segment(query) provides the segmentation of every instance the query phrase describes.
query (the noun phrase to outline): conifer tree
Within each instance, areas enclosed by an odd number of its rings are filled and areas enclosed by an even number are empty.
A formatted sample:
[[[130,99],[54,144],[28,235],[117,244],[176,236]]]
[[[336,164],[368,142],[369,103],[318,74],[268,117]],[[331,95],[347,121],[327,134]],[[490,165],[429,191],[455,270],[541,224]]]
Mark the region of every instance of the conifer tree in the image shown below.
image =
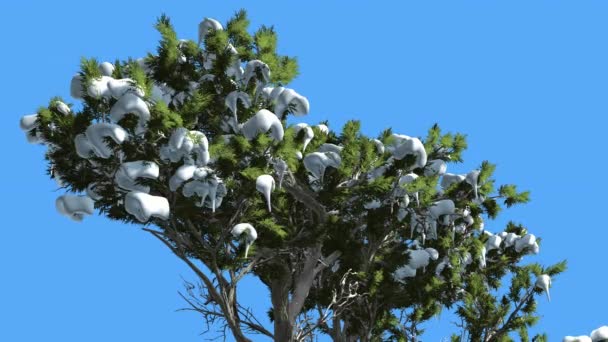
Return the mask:
[[[535,263],[523,264],[526,255],[539,253],[540,241],[526,226],[511,221],[506,227],[486,229],[486,222],[497,217],[503,209],[529,201],[529,193],[509,184],[498,186],[493,178],[494,165],[486,161],[467,174],[448,174],[447,165],[460,162],[467,145],[464,134],[445,133],[435,124],[423,139],[384,131],[374,138],[361,133],[359,120],[348,121],[340,130],[330,129],[328,121],[314,125],[287,122],[310,112],[308,98],[285,86],[298,75],[297,58],[278,55],[276,30],[263,26],[251,35],[245,11],[239,11],[224,25],[209,17],[200,23],[198,41],[179,39],[167,15],[160,16],[155,25],[161,37],[157,51],[139,59],[99,63],[95,58],[82,59],[79,72],[71,79],[71,97],[83,102],[80,110],[58,97],[20,121],[28,141],[47,145],[47,172],[67,192],[56,199],[58,212],[78,222],[96,211],[111,219],[140,225],[190,267],[202,286],[189,285],[182,297],[211,324],[222,323],[237,341],[251,341],[255,333],[276,341],[307,341],[322,333],[337,341],[416,341],[423,333],[422,324],[445,309],[454,309],[460,319],[461,334],[452,336],[452,341],[530,341],[527,329],[538,321],[536,299],[543,291],[548,297],[552,278],[566,269],[564,261],[548,267]],[[246,274],[252,274],[270,289],[269,315],[274,327],[264,326],[237,298],[237,286]],[[536,335],[532,341],[546,341],[546,335]]]

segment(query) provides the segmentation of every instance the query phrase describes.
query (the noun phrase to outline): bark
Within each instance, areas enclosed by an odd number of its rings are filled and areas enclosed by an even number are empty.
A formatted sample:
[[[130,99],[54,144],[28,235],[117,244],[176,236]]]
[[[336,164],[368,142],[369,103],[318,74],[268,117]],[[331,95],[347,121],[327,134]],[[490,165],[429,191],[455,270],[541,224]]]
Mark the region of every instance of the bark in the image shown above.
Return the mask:
[[[293,341],[293,337],[294,323],[290,320],[288,311],[289,309],[289,290],[291,286],[291,277],[289,268],[285,264],[281,264],[277,273],[277,275],[270,285],[272,306],[273,306],[274,329],[274,341],[279,342],[286,342]]]

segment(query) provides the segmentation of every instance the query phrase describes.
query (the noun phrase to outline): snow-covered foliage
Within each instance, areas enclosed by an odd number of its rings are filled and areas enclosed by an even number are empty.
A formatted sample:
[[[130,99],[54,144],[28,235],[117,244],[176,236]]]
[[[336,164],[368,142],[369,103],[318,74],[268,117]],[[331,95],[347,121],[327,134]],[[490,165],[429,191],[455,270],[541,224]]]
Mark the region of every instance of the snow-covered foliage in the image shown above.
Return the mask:
[[[310,304],[327,305],[333,298],[331,293],[352,270],[363,293],[368,293],[375,320],[367,323],[356,309],[339,319],[350,320],[348,326],[372,329],[350,332],[355,336],[381,336],[389,331],[398,331],[393,310],[415,310],[410,316],[421,322],[435,315],[442,306],[458,305],[469,325],[481,324],[475,318],[502,313],[501,301],[480,309],[473,301],[478,297],[489,301],[508,270],[517,278],[509,298],[513,303],[528,300],[527,293],[549,292],[552,277],[564,269],[521,265],[524,256],[539,252],[539,240],[523,226],[511,223],[498,235],[485,230],[503,207],[526,202],[529,195],[508,184],[494,190],[493,165],[487,162],[465,174],[447,173],[452,164],[459,162],[466,143],[463,135],[442,134],[436,125],[424,139],[386,131],[375,137],[364,136],[358,121],[348,121],[340,131],[330,130],[328,122],[288,124],[290,117],[306,115],[312,110],[308,98],[285,86],[298,73],[295,59],[276,54],[276,33],[266,26],[252,36],[245,31],[248,21],[241,16],[225,25],[208,17],[199,24],[198,41],[178,39],[166,16],[156,24],[162,38],[157,52],[142,59],[112,63],[83,60],[80,72],[71,79],[70,95],[83,103],[81,108],[55,97],[46,108],[22,118],[19,124],[30,142],[46,144],[50,172],[68,193],[57,198],[57,211],[77,221],[97,210],[110,218],[159,228],[155,233],[182,258],[194,258],[223,272],[241,269],[264,258],[267,266],[247,269],[271,284],[276,273],[287,278],[288,295],[310,294]],[[306,291],[297,288],[295,280],[303,269],[315,270]],[[244,259],[235,243],[236,238],[244,241]],[[531,312],[514,316],[529,320]],[[536,284],[531,283],[530,274],[538,276]],[[256,250],[249,251],[255,240]]]

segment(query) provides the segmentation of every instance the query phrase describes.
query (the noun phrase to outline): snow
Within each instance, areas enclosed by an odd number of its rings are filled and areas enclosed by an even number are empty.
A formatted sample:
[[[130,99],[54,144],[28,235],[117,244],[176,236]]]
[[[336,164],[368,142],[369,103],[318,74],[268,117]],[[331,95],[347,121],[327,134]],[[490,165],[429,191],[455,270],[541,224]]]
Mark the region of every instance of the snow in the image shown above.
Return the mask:
[[[270,131],[270,136],[276,141],[282,141],[284,134],[284,129],[281,122],[275,114],[265,109],[261,109],[241,126],[241,133],[249,140],[254,139],[258,134]]]
[[[113,73],[115,69],[115,67],[112,63],[106,62],[104,62],[99,65],[99,69],[103,76],[112,76]]]
[[[278,186],[280,190],[284,176],[289,172],[288,168],[288,165],[284,160],[280,159],[276,159],[272,161],[272,162],[275,172],[279,178],[279,182]]]
[[[82,99],[83,97],[82,84],[82,77],[78,74],[77,74],[72,77],[70,85],[70,96],[75,99]]]
[[[324,143],[318,148],[317,152],[331,152],[335,153],[339,155],[343,149],[343,147],[330,143]]]
[[[58,101],[56,101],[55,104],[56,108],[60,113],[64,115],[68,115],[71,114],[71,111],[68,105],[67,106],[64,102]]]
[[[79,134],[74,138],[75,147],[77,155],[84,159],[86,159],[90,158],[91,154],[95,152],[93,147],[88,139],[85,134]]]
[[[305,115],[309,113],[310,106],[307,98],[297,93],[292,89],[287,88],[282,91],[276,100],[277,102],[274,108],[274,112],[279,116],[283,116],[284,112],[290,109],[291,105],[293,107],[292,113],[297,116]]]
[[[372,209],[376,209],[381,207],[381,201],[375,199],[371,201],[364,204],[364,208],[368,210]]]
[[[435,159],[428,162],[425,168],[424,173],[425,176],[434,176],[438,175],[440,176],[446,173],[447,169],[447,165],[445,161],[439,159]]]
[[[135,131],[136,134],[141,134],[145,132],[147,123],[150,119],[150,111],[145,101],[134,93],[130,92],[126,92],[120,98],[112,107],[110,111],[110,117],[115,121],[119,121],[127,114],[131,113],[137,115],[139,118],[137,127]]]
[[[88,86],[87,91],[88,95],[94,98],[104,98],[109,99],[111,96],[111,92],[108,86],[108,82],[114,78],[107,76],[101,76],[101,77],[91,80],[91,84]]]
[[[56,209],[63,215],[68,217],[73,220],[78,222],[82,221],[85,215],[92,215],[94,212],[94,202],[89,196],[61,195],[56,200]]]
[[[590,336],[592,341],[595,342],[599,342],[608,339],[608,326],[604,326],[592,331]]]
[[[395,139],[394,143],[389,145],[388,148],[389,152],[391,152],[396,160],[400,160],[404,158],[408,155],[413,155],[417,158],[412,168],[421,168],[425,166],[427,162],[427,156],[425,148],[421,141],[417,138],[413,138],[405,135],[394,134],[391,136]]]
[[[271,194],[275,189],[275,179],[270,175],[266,174],[264,175],[260,175],[256,180],[256,190],[262,193],[267,203],[268,211],[271,212]]]
[[[304,123],[299,123],[295,125],[294,124],[294,129],[297,136],[301,130],[304,130],[304,138],[303,147],[302,151],[304,152],[305,151],[307,146],[314,137],[314,132],[313,130],[308,124]]]
[[[517,252],[521,252],[526,249],[530,248],[532,249],[534,248],[534,244],[536,244],[536,239],[535,235],[531,234],[526,234],[526,235],[522,237],[515,242],[515,249]]]
[[[314,178],[318,180],[323,181],[323,176],[327,167],[339,168],[341,161],[340,155],[334,152],[314,152],[305,156],[303,160],[304,165],[308,172],[310,172]]]
[[[318,124],[316,127],[324,134],[329,134],[329,129],[327,125],[323,124]]]
[[[133,93],[138,96],[144,98],[145,94],[144,90],[140,87],[136,85],[135,81],[129,78],[122,79],[109,79],[107,85],[113,98],[119,99],[128,92]]]
[[[182,194],[186,197],[191,197],[195,194],[199,196],[201,200],[198,206],[205,206],[212,209],[213,213],[220,206],[223,198],[226,194],[226,189],[221,179],[214,175],[211,175],[202,180],[202,177],[195,175],[195,177],[199,179],[186,183],[182,190]]]
[[[204,18],[204,20],[199,24],[198,39],[198,44],[200,45],[204,40],[207,35],[208,35],[210,30],[216,31],[219,30],[223,30],[223,27],[220,22],[214,19],[210,18]]]
[[[278,99],[278,98],[283,91],[285,91],[286,88],[285,88],[281,86],[278,86],[274,88],[273,87],[269,97],[269,98],[272,102],[276,102]]]
[[[478,200],[478,180],[480,172],[480,170],[473,170],[466,175],[465,181],[473,187],[475,199]]]
[[[28,132],[33,129],[37,127],[37,121],[36,123],[37,118],[37,114],[30,114],[32,115],[27,115],[23,116],[20,120],[20,127],[23,131]]]
[[[231,231],[231,233],[235,238],[239,238],[243,233],[245,236],[245,241],[246,245],[245,252],[245,258],[247,258],[249,248],[257,238],[257,232],[253,226],[248,223],[240,223],[235,225]]]
[[[505,248],[513,246],[518,239],[520,238],[519,235],[518,235],[514,233],[508,233],[504,238],[504,246]]]
[[[256,84],[267,84],[270,80],[270,69],[267,64],[259,60],[250,60],[246,65],[243,77],[243,86],[247,86],[252,77],[256,77],[257,79],[256,70],[259,70],[262,76],[263,80],[256,80]]]
[[[120,144],[126,140],[128,136],[127,132],[123,128],[116,124],[106,123],[97,123],[89,126],[86,130],[85,134],[90,146],[92,150],[98,157],[106,159],[112,155],[112,151],[103,140],[108,136],[118,144]]]
[[[169,181],[169,187],[171,191],[175,191],[185,182],[193,178],[196,166],[187,164],[179,167]]]
[[[448,188],[453,184],[459,183],[465,180],[466,176],[467,175],[461,175],[448,173],[444,173],[446,174],[443,174],[442,179],[440,185],[443,189],[447,189]]]
[[[593,340],[588,336],[580,335],[582,336],[565,336],[563,340],[563,342],[593,342]]]
[[[150,96],[153,100],[157,102],[162,101],[166,104],[171,104],[173,95],[175,94],[175,90],[163,83],[161,84],[154,83],[151,92]]]
[[[208,140],[204,134],[204,133],[197,131],[189,131],[185,128],[181,127],[174,130],[171,135],[168,145],[161,147],[160,152],[161,159],[166,161],[177,162],[184,158],[186,161],[191,162],[198,166],[205,166],[209,161]],[[195,159],[191,160],[191,155],[194,155]]]
[[[416,276],[416,269],[412,268],[407,265],[405,265],[395,270],[393,274],[393,278],[397,281],[404,283],[405,278],[414,277]]]
[[[543,274],[539,276],[538,277],[535,283],[536,287],[541,289],[546,293],[548,301],[550,301],[550,294],[549,289],[551,286],[551,278],[548,274]],[[608,338],[608,333],[607,335],[603,338]],[[593,338],[593,332],[592,334],[592,340]]]
[[[143,223],[148,221],[152,217],[157,217],[167,221],[170,215],[170,210],[168,201],[166,198],[159,196],[153,196],[143,192],[135,191],[131,191],[125,197],[124,202],[125,210],[130,214],[136,217],[136,219]]]
[[[120,188],[131,191],[137,191],[147,193],[151,190],[148,186],[137,184],[137,178],[157,179],[159,176],[159,167],[156,163],[149,161],[134,161],[122,163],[115,175],[115,182]]]
[[[225,104],[228,109],[234,114],[235,120],[237,117],[237,101],[240,100],[243,107],[248,108],[251,106],[251,101],[249,96],[247,93],[240,91],[232,91],[226,96],[225,100]]]
[[[95,201],[97,201],[101,199],[103,197],[95,191],[95,189],[97,186],[97,184],[96,183],[92,183],[88,185],[86,189],[86,194]]]
[[[381,141],[377,139],[373,139],[372,141],[374,144],[376,148],[377,153],[381,155],[384,154],[385,149],[384,145]]]

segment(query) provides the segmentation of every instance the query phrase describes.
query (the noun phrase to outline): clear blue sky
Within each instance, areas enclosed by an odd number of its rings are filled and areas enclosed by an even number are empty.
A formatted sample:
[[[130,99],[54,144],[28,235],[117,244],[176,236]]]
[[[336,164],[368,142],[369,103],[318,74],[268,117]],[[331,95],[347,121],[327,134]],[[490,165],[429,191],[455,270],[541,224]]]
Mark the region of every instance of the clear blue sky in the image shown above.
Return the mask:
[[[95,216],[78,225],[55,212],[56,185],[44,176],[43,147],[27,144],[17,122],[56,94],[69,98],[69,83],[82,55],[103,60],[141,56],[155,48],[159,36],[152,27],[157,16],[164,12],[172,18],[180,38],[196,39],[197,24],[206,16],[225,22],[239,8],[247,8],[254,28],[262,24],[276,25],[280,51],[298,57],[302,73],[291,85],[311,101],[311,114],[303,119],[311,124],[328,118],[334,128],[351,118],[361,119],[365,133],[374,135],[390,125],[399,133],[422,137],[435,121],[446,130],[468,134],[469,147],[464,164],[450,169],[456,173],[476,168],[485,158],[499,165],[495,176],[499,183],[514,183],[532,192],[532,203],[505,212],[486,228],[499,232],[509,218],[524,223],[543,240],[540,256],[534,259],[547,264],[568,258],[569,270],[553,283],[551,303],[541,297],[539,307],[542,318],[539,328],[549,333],[552,342],[567,334],[582,335],[608,322],[608,297],[605,290],[608,231],[605,202],[608,185],[601,180],[606,169],[606,135],[608,107],[608,1],[431,1],[367,2],[223,1],[116,1],[92,2],[20,0],[0,2],[2,42],[0,64],[4,69],[0,90],[3,96],[1,145],[6,147],[0,175],[3,190],[0,247],[0,341],[200,341],[203,327],[197,314],[174,311],[184,305],[178,295],[182,278],[193,279],[193,275],[158,242],[134,226],[126,226]],[[250,280],[240,296],[262,314],[270,303],[262,287]],[[439,341],[455,330],[447,313],[430,324],[426,341]]]

